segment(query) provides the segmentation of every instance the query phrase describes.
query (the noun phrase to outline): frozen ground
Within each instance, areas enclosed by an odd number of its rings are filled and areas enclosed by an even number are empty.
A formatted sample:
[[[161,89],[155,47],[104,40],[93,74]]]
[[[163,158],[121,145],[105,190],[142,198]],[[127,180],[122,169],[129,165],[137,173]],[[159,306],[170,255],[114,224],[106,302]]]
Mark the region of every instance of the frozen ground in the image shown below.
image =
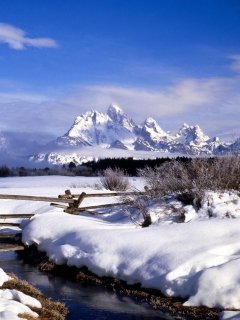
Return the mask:
[[[23,240],[26,245],[36,244],[40,250],[46,251],[50,259],[59,264],[74,265],[78,267],[85,265],[93,272],[100,276],[106,275],[115,277],[125,280],[129,283],[141,283],[143,287],[160,289],[166,296],[180,296],[186,299],[185,306],[197,306],[202,305],[234,310],[222,312],[220,316],[223,319],[240,319],[240,285],[240,218],[240,200],[236,193],[228,193],[222,194],[210,193],[202,203],[202,209],[198,212],[191,206],[184,207],[186,219],[186,223],[177,223],[176,214],[169,211],[164,213],[161,207],[155,203],[149,209],[154,223],[148,228],[138,228],[127,218],[123,207],[106,208],[103,214],[96,216],[85,215],[75,216],[63,213],[61,209],[50,207],[48,203],[40,202],[0,200],[0,213],[36,213],[35,217],[23,223]],[[63,194],[65,190],[70,188],[73,193],[90,192],[100,192],[95,188],[99,178],[67,177],[20,177],[0,179],[0,193],[13,194],[52,196]],[[131,184],[141,190],[144,182],[137,178],[131,180]],[[95,204],[98,200],[94,198],[88,198],[88,204]]]

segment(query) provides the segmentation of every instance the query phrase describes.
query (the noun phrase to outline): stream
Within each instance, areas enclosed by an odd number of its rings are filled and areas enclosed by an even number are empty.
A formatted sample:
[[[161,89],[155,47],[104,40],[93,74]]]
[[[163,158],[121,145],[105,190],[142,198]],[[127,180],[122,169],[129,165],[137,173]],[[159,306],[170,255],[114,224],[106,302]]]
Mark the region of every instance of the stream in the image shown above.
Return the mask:
[[[138,298],[125,296],[106,289],[103,287],[90,284],[84,285],[70,281],[62,277],[58,277],[44,274],[34,267],[19,260],[19,255],[15,252],[0,252],[0,267],[6,272],[12,272],[21,279],[27,281],[53,300],[63,302],[68,307],[69,313],[67,320],[108,320],[112,319],[117,320],[167,320],[182,319],[186,320],[192,318],[188,318],[173,316],[168,313],[159,310],[155,311],[146,303]]]

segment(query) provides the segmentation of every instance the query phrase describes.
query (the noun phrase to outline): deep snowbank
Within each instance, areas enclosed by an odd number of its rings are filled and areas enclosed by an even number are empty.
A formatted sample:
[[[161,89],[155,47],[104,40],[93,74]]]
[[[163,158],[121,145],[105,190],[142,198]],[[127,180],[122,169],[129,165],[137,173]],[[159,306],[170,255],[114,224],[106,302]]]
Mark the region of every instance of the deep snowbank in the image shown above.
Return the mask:
[[[137,228],[131,225],[123,225],[102,221],[95,217],[73,216],[58,212],[36,216],[32,220],[23,230],[23,242],[27,245],[36,244],[40,250],[46,251],[50,259],[58,264],[74,265],[78,267],[85,265],[93,272],[100,276],[106,275],[116,277],[125,280],[129,283],[141,283],[143,287],[160,289],[166,296],[180,296],[187,299],[186,305],[203,305],[211,307],[240,309],[240,275],[238,271],[240,266],[240,219],[214,220],[179,224],[161,225],[143,229]]]

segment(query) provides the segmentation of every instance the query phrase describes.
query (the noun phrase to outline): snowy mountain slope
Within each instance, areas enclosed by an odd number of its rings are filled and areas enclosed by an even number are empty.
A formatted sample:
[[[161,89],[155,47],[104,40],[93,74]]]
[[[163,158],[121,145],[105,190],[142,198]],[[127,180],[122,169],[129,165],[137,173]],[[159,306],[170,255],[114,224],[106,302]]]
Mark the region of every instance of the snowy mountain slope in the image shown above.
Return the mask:
[[[97,160],[97,158],[93,156],[86,156],[80,155],[76,153],[68,153],[68,154],[53,152],[49,152],[51,153],[41,153],[35,156],[29,156],[29,160],[33,162],[40,163],[45,163],[45,164],[49,163],[53,165],[59,165],[68,164],[71,162],[73,162],[77,164],[83,164],[87,162]]]

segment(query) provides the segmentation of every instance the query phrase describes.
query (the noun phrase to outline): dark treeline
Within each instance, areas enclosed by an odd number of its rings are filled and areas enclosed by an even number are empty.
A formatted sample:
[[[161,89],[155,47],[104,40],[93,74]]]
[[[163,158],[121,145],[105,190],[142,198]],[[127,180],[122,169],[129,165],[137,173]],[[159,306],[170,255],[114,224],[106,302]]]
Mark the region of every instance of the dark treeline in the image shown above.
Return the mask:
[[[153,168],[162,164],[166,162],[170,162],[173,158],[165,157],[167,158],[145,159],[134,159],[131,157],[127,158],[109,158],[101,159],[97,162],[93,161],[91,162],[85,163],[85,166],[90,167],[91,167],[94,173],[105,170],[108,168],[115,169],[113,168],[118,168],[125,171],[128,175],[132,176],[136,176],[138,172],[138,170],[142,169],[147,166]],[[186,157],[182,156],[184,157],[176,157],[175,159],[180,162],[185,163],[191,161],[191,158]]]
[[[0,177],[29,176],[41,176],[52,175],[73,176],[89,176],[93,175],[93,170],[89,167],[87,167],[83,165],[76,165],[75,163],[71,162],[69,164],[65,164],[61,166],[48,167],[42,168],[35,168],[15,167],[10,169],[7,165],[1,165],[0,168]]]
[[[124,171],[127,175],[132,176],[136,176],[139,170],[147,166],[153,168],[167,162],[171,161],[173,159],[166,157],[167,158],[145,159],[134,159],[131,157],[127,158],[109,158],[101,159],[98,161],[93,161],[85,163],[82,165],[77,165],[73,162],[59,166],[40,168],[30,168],[20,167],[10,168],[5,164],[0,166],[0,177],[19,176],[36,176],[53,175],[76,176],[95,176],[109,168],[113,169],[118,168]],[[192,159],[187,157],[177,157],[176,160],[183,163],[188,163]]]

